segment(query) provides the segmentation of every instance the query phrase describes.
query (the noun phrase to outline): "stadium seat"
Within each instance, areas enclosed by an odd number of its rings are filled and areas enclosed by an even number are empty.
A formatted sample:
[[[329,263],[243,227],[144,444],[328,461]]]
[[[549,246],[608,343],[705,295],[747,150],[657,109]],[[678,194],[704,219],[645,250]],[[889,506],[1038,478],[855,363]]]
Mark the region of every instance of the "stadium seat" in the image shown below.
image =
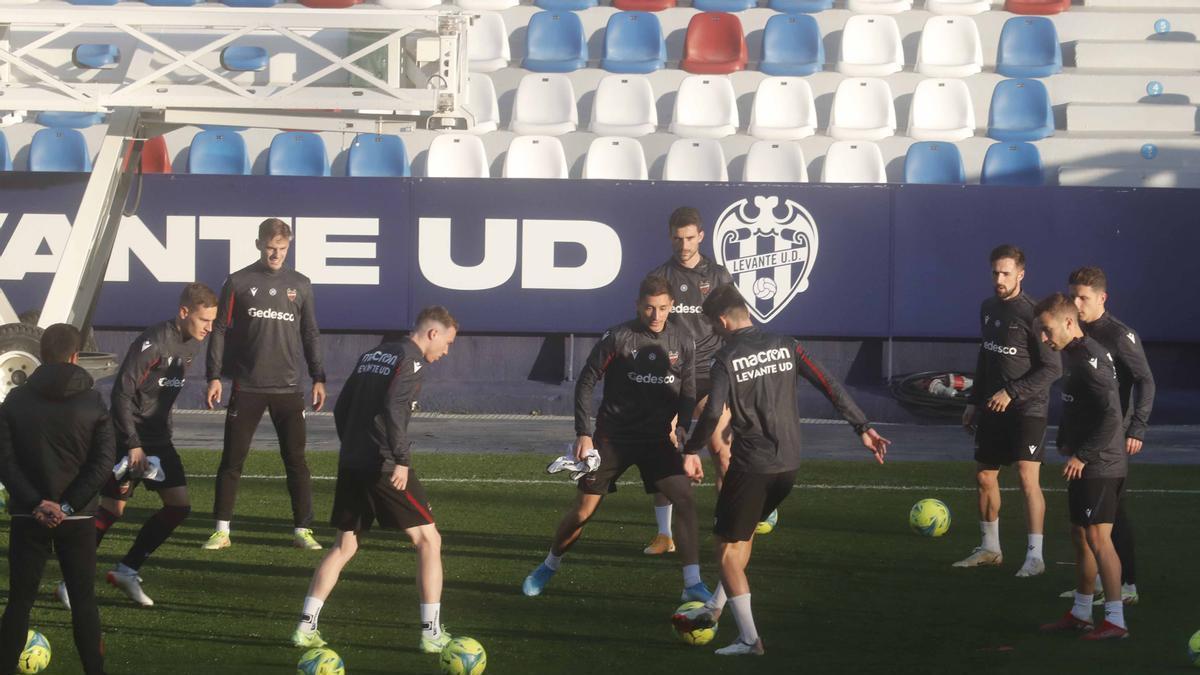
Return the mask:
[[[120,60],[120,50],[113,44],[79,44],[72,51],[72,62],[76,67],[84,69],[112,69],[118,67]]]
[[[593,140],[588,149],[583,172],[583,179],[646,180],[648,176],[648,170],[644,152],[640,143],[635,139],[612,136],[602,136]]]
[[[922,141],[941,141],[954,142],[974,136],[975,115],[970,92],[965,82],[960,79],[927,79],[918,83],[913,95],[910,109],[908,135],[912,138]]]
[[[889,16],[873,15],[854,15],[849,18],[842,33],[840,59],[838,63],[838,71],[849,76],[882,76],[898,72],[902,69],[905,61],[900,33],[895,19]]]
[[[753,144],[747,154],[744,175],[744,182],[780,182],[785,183],[808,182],[806,161],[799,143],[792,141],[770,141],[762,140]]]
[[[278,0],[222,0],[223,4],[233,7],[241,7],[264,8],[276,6]]]
[[[474,116],[474,124],[470,130],[475,133],[487,133],[498,129],[500,120],[497,94],[491,78],[481,73],[473,73],[468,76],[468,102],[466,108]]]
[[[662,11],[676,6],[676,0],[613,0],[613,6],[622,11],[638,11],[653,12]]]
[[[275,135],[269,147],[267,163],[267,174],[274,176],[330,176],[330,170],[324,142],[319,135],[311,132],[282,132]]]
[[[806,14],[777,14],[767,20],[763,34],[763,46],[760,70],[770,75],[787,75],[806,76],[822,70],[825,62],[824,48],[819,27],[815,18]]]
[[[932,13],[946,15],[975,15],[989,11],[991,7],[991,0],[926,0],[926,9]]]
[[[488,160],[482,140],[477,136],[459,133],[444,133],[437,136],[430,145],[426,158],[426,176],[433,178],[453,177],[462,178],[488,178],[490,174]]]
[[[236,131],[226,130],[206,130],[197,133],[191,142],[188,158],[187,172],[195,174],[251,175],[251,164],[244,139]]]
[[[455,0],[455,4],[462,9],[478,11],[492,11],[496,12],[515,7],[519,5],[519,0]]]
[[[0,171],[12,171],[12,164],[7,142],[6,138],[2,131],[0,131]]]
[[[756,0],[693,0],[693,7],[699,11],[708,12],[738,12],[754,8],[756,5]]]
[[[578,15],[572,12],[555,12],[543,11],[535,14],[529,20],[526,35],[526,56],[522,64],[525,69],[537,72],[547,72],[560,73],[571,72],[587,66],[587,45],[582,23]]]
[[[763,79],[759,84],[753,102],[749,132],[754,137],[767,140],[801,139],[814,134],[818,124],[814,98],[811,88],[805,80],[795,77],[772,77]]]
[[[916,62],[916,71],[927,76],[940,77],[965,77],[981,72],[983,61],[980,35],[975,21],[969,17],[955,16],[935,16],[927,20],[921,33]]]
[[[346,175],[352,177],[407,177],[411,175],[409,161],[405,144],[398,135],[358,134],[352,142],[347,155]]]
[[[311,8],[334,9],[349,8],[359,3],[359,0],[298,0],[303,5]]]
[[[925,141],[912,144],[907,151],[904,162],[904,182],[918,184],[965,184],[966,180],[961,154],[957,147],[951,143]]]
[[[875,143],[866,141],[838,141],[831,144],[827,150],[822,171],[822,183],[887,183],[886,172],[881,151]]]
[[[1039,151],[1033,144],[1024,142],[1012,143],[999,142],[990,146],[985,155],[981,172],[981,185],[1007,185],[1030,186],[1043,185],[1045,180]]]
[[[571,80],[565,74],[544,74],[532,73],[524,76],[518,85],[512,110],[511,130],[522,135],[561,135],[577,130],[578,120],[575,92]]]
[[[649,73],[666,67],[667,52],[660,21],[656,15],[645,12],[617,12],[610,17],[605,28],[602,60],[600,65],[605,70],[616,73]]]
[[[640,137],[654,132],[658,125],[657,108],[654,93],[647,77],[637,75],[608,75],[601,80],[594,95],[589,131],[604,136]]]
[[[558,12],[575,11],[582,11],[599,5],[598,0],[535,0],[534,4],[541,9],[545,10]]]
[[[895,135],[896,119],[891,90],[886,80],[871,78],[847,78],[840,83],[835,93],[829,130],[830,135],[839,140],[879,140]]]
[[[511,59],[507,28],[500,13],[482,12],[471,28],[468,43],[469,72],[490,73],[505,67]]]
[[[768,0],[768,7],[773,10],[784,13],[815,13],[833,8],[833,0]]]
[[[853,12],[863,14],[898,14],[908,10],[912,9],[912,0],[847,0],[847,8]]]
[[[1004,10],[1018,14],[1033,15],[1050,15],[1057,14],[1069,8],[1070,0],[1035,0],[1006,0]]]
[[[29,151],[29,170],[35,172],[90,172],[92,167],[91,157],[84,137],[81,132],[71,128],[48,128],[39,130],[34,134]]]
[[[193,6],[199,3],[201,0],[144,0],[145,4],[153,6],[176,7],[182,7]]]
[[[998,43],[996,63],[996,72],[1006,77],[1019,77],[1034,78],[1045,77],[1062,72],[1062,52],[1054,22],[1044,16],[1012,17],[1004,23]]]
[[[1055,127],[1049,96],[1045,86],[1041,81],[1033,79],[1007,79],[999,82],[993,91],[989,113],[988,136],[997,140],[1013,142],[1038,140],[1053,135]]]
[[[395,9],[417,10],[422,9],[426,9],[439,6],[442,0],[376,0],[380,6]]]
[[[739,123],[738,111],[734,89],[731,81],[724,77],[699,75],[687,76],[681,83],[676,95],[672,122],[670,128],[671,133],[687,138],[722,138],[736,133]]]
[[[663,180],[672,181],[691,181],[724,182],[729,180],[724,152],[719,141],[711,139],[680,139],[673,142],[668,152],[664,168]]]
[[[689,20],[680,68],[690,73],[703,74],[726,74],[745,69],[748,58],[747,49],[741,22],[735,15],[728,13],[714,13],[697,13]]]
[[[103,122],[104,114],[99,113],[56,111],[42,111],[37,114],[36,121],[39,125],[47,127],[81,129],[90,127]]]
[[[565,154],[559,139],[551,136],[516,136],[510,143],[503,166],[503,176],[507,178],[527,178],[564,179],[569,177]]]
[[[169,152],[164,136],[156,136],[145,140],[142,147],[140,162],[140,169],[143,174],[171,174],[172,170]],[[133,147],[130,147],[125,160],[123,168],[127,170]]]
[[[118,0],[68,0],[69,3],[75,5],[116,5]]]
[[[253,46],[232,46],[222,49],[220,56],[221,67],[231,71],[250,72],[264,71],[269,65],[269,56],[267,50],[261,47]]]

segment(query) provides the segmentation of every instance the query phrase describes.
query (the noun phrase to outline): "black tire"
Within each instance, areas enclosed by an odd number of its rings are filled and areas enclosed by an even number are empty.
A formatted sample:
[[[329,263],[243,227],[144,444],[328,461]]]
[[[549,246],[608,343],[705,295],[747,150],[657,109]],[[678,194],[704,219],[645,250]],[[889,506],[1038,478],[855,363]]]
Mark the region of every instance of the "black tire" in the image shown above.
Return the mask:
[[[10,388],[21,385],[40,363],[40,341],[43,330],[36,326],[22,323],[0,325],[0,402],[5,397]],[[15,358],[17,352],[30,355],[33,359]]]
[[[95,339],[94,331],[89,326],[83,337],[83,346],[81,351],[87,353],[95,353],[100,351]],[[19,319],[22,324],[37,326],[40,319],[41,310],[37,309],[32,309],[20,314]]]

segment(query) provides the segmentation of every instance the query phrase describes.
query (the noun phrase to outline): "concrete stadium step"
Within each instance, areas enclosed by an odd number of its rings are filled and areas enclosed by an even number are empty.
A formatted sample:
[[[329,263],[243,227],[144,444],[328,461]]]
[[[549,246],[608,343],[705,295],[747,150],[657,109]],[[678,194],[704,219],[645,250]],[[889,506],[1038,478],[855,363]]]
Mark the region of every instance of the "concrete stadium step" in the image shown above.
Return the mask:
[[[1195,133],[1197,109],[1196,105],[1186,105],[1138,103],[1130,104],[1102,103],[1071,103],[1066,106],[1067,130],[1073,132],[1118,134],[1123,133],[1143,133],[1152,129],[1156,134]]]
[[[1150,72],[1166,70],[1200,70],[1200,42],[1192,41],[1148,40],[1133,41],[1121,40],[1080,40],[1076,43],[1075,54],[1076,66],[1080,68],[1122,70],[1140,70]]]
[[[1072,186],[1169,188],[1200,188],[1200,170],[1172,169],[1146,169],[1132,168],[1063,166],[1058,173],[1059,185]]]

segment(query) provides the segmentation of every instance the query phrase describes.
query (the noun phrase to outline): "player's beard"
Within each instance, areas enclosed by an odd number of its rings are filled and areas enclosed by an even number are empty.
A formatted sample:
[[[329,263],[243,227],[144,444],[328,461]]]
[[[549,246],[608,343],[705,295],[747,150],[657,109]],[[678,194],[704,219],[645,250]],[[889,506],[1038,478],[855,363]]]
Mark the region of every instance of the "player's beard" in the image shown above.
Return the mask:
[[[681,250],[677,254],[677,258],[680,263],[685,265],[695,259],[699,252],[698,249],[692,250]]]

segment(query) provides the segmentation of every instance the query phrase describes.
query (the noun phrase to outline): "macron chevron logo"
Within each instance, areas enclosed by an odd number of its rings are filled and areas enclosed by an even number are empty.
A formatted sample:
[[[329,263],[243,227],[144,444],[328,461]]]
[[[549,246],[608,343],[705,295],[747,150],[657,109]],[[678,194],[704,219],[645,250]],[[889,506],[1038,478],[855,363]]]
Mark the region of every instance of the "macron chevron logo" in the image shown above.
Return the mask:
[[[1036,452],[1038,446],[1036,445],[1029,445],[1028,448],[1030,453],[1033,454]]]
[[[1130,341],[1132,343],[1136,344],[1136,337],[1134,333],[1131,332],[1126,334],[1126,336]]]
[[[147,340],[148,341],[144,341],[141,347],[141,351],[143,352],[145,351],[152,346],[151,342]]]
[[[1092,358],[1088,360],[1088,362],[1094,369],[1098,369],[1098,359],[1096,358]]]

